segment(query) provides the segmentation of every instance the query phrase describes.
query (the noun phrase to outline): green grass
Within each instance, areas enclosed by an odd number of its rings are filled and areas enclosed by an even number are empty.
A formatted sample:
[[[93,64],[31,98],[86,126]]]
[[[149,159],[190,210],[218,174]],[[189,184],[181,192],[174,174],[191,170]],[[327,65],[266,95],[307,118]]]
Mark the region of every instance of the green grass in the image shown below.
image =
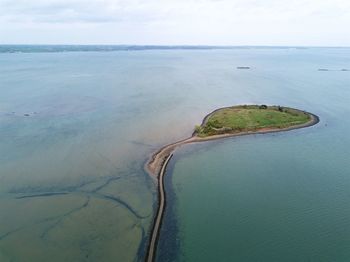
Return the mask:
[[[202,126],[196,126],[196,132],[198,136],[203,137],[220,134],[256,131],[267,128],[267,129],[272,128],[285,128],[290,127],[308,122],[310,120],[310,116],[305,112],[294,109],[275,106],[269,106],[266,108],[256,105],[244,105],[242,106],[237,106],[221,109],[212,114]]]

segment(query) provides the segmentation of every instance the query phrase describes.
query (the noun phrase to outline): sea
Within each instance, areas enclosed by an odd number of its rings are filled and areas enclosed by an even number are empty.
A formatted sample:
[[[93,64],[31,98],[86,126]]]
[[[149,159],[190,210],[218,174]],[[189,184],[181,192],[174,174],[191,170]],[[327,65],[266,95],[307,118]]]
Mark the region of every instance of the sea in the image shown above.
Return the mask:
[[[312,127],[280,133],[237,137],[183,146],[176,151],[167,168],[165,179],[167,203],[156,252],[158,261],[349,261],[350,257],[350,117],[350,48],[287,47],[133,46],[55,46],[1,45],[0,50],[0,261],[144,261],[158,199],[156,181],[144,171],[144,166],[151,154],[163,145],[189,137],[205,115],[220,107],[243,104],[262,104],[288,106],[311,112],[320,117],[320,122]]]

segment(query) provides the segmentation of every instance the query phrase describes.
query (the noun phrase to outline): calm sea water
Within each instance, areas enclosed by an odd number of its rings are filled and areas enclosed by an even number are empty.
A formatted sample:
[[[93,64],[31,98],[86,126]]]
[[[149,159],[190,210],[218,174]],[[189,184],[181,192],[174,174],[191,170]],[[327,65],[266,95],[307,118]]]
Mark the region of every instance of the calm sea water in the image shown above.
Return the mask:
[[[251,49],[247,48],[220,50],[144,50],[133,51],[99,50],[46,50],[42,52],[27,49],[22,53],[17,53],[19,47],[2,47],[0,55],[0,261],[129,261],[142,260],[156,204],[156,189],[154,183],[142,169],[150,153],[162,145],[190,135],[194,125],[201,122],[203,116],[217,107],[246,103],[282,104],[308,110],[319,115],[322,120],[318,127],[283,134],[229,139],[218,142],[187,146],[177,152],[167,175],[167,188],[170,199],[159,247],[159,260],[184,260],[189,261],[216,260],[259,261],[297,261],[342,261],[349,257],[350,241],[350,215],[348,187],[350,182],[347,149],[350,143],[346,135],[350,127],[348,119],[350,72],[342,71],[318,72],[318,68],[340,69],[349,68],[350,49]],[[236,66],[251,66],[252,70],[237,70]]]

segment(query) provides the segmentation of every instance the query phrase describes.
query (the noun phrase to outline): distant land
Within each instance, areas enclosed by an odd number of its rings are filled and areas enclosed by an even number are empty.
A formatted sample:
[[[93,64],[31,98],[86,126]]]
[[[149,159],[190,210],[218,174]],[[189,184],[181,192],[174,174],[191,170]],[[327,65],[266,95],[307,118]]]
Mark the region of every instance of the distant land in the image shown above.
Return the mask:
[[[0,46],[0,53],[37,53],[44,52],[42,53],[53,52],[74,52],[113,51],[130,51],[153,50],[198,50],[231,49],[297,49],[320,48],[348,48],[346,47],[320,47],[286,46],[221,46],[199,45],[30,45],[4,44]]]

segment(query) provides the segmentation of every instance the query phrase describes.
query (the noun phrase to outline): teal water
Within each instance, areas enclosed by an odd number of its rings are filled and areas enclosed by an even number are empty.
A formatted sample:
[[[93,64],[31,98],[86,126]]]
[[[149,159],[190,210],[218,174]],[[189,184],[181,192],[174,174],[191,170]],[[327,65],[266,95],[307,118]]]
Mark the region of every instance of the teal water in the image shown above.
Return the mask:
[[[260,102],[267,101],[280,104],[291,104],[298,108],[306,109],[320,116],[321,122],[316,126],[305,129],[275,134],[255,135],[225,139],[221,141],[209,142],[204,144],[186,145],[176,152],[168,168],[166,179],[166,190],[168,194],[167,208],[158,248],[158,261],[350,261],[350,170],[349,157],[350,139],[349,100],[350,74],[340,74],[335,71],[322,73],[312,70],[324,64],[332,68],[342,67],[350,61],[348,51],[339,57],[337,53],[327,52],[321,54],[315,53],[307,57],[296,59],[292,56],[283,58],[270,54],[263,58],[258,54],[256,58],[264,69],[249,71],[249,83],[244,81],[240,82],[242,90],[254,94],[259,92]],[[275,68],[277,62],[280,68]]]
[[[347,221],[346,194],[348,167],[346,160],[349,141],[346,136],[349,124],[346,119],[348,112],[350,73],[345,71],[317,72],[318,68],[340,69],[349,67],[350,49],[341,49],[245,48],[221,50],[145,50],[131,51],[70,49],[66,52],[37,47],[19,52],[20,47],[0,47],[0,261],[139,261],[143,258],[156,203],[157,194],[154,182],[142,169],[149,155],[162,145],[187,137],[207,113],[218,107],[246,103],[282,104],[308,110],[321,116],[320,127],[273,136],[249,137],[186,147],[179,151],[172,162],[173,168],[167,177],[173,186],[169,193],[174,196],[167,207],[174,207],[166,214],[174,223],[163,228],[169,232],[161,235],[162,243],[168,247],[157,254],[169,260],[178,258],[195,259],[210,242],[212,235],[222,231],[207,230],[217,226],[218,212],[231,211],[224,216],[226,221],[232,221],[231,216],[240,205],[232,200],[232,195],[224,195],[226,185],[242,191],[230,190],[243,205],[247,201],[244,217],[235,217],[236,223],[229,226],[231,234],[238,227],[242,232],[230,235],[230,253],[237,243],[245,243],[258,253],[259,249],[253,248],[252,239],[272,238],[270,248],[279,246],[283,254],[283,241],[277,245],[276,240],[290,239],[276,230],[259,228],[259,219],[254,218],[254,199],[260,197],[256,189],[251,197],[243,198],[245,192],[251,191],[252,185],[244,172],[251,174],[250,181],[258,184],[257,169],[263,173],[264,162],[269,161],[266,172],[277,176],[285,163],[284,171],[298,167],[298,179],[307,179],[302,183],[291,175],[279,176],[281,183],[274,186],[286,193],[283,197],[271,189],[264,205],[270,203],[262,214],[268,219],[272,217],[273,198],[293,202],[297,211],[298,203],[310,201],[314,209],[310,209],[309,218],[320,230],[305,233],[305,237],[318,236],[319,241],[329,236],[328,252],[340,254],[348,243],[346,237]],[[216,197],[207,200],[206,208],[200,208],[208,189],[195,180],[197,174],[212,176],[215,172],[217,186],[210,189]],[[287,192],[293,192],[292,188],[283,188],[293,183],[306,184],[296,198],[288,200]],[[188,223],[198,222],[198,216],[207,217],[206,226],[193,233]],[[214,214],[204,214],[218,199],[222,205]],[[308,152],[309,170],[299,163]],[[257,229],[248,233],[241,223],[247,215],[246,226]],[[223,175],[233,173],[240,175],[235,177],[241,184]],[[325,221],[339,222],[334,228],[326,227]],[[217,253],[214,249],[206,248],[208,258]],[[236,70],[236,66],[251,66],[252,70]],[[295,231],[295,218],[291,217],[289,226]],[[256,166],[252,165],[250,152],[255,154]],[[311,173],[313,169],[321,171],[321,178]],[[311,190],[314,200],[307,199],[307,190]],[[321,187],[308,188],[316,180]],[[266,185],[259,190],[268,189],[269,181],[265,176]],[[268,152],[257,154],[256,150],[265,148]],[[327,210],[315,205],[323,201]],[[225,246],[219,253],[228,257]],[[220,234],[222,240],[227,242],[227,235]],[[193,213],[191,205],[201,209]],[[202,243],[195,242],[197,233]],[[289,215],[281,211],[275,216]],[[321,250],[314,242],[313,250]],[[198,188],[195,199],[191,194]],[[309,151],[300,149],[308,145]],[[292,209],[285,205],[285,212]],[[299,149],[295,154],[292,146]],[[216,169],[205,168],[205,164]],[[246,240],[238,241],[244,235]]]
[[[133,261],[142,259],[157,197],[154,183],[143,170],[143,166],[149,155],[161,145],[169,141],[176,140],[192,130],[194,119],[200,118],[201,112],[197,110],[175,127],[169,128],[173,122],[180,122],[185,112],[198,107],[198,103],[193,103],[186,98],[185,89],[194,88],[188,69],[194,61],[182,52],[174,53],[158,52],[87,52],[57,53],[0,53],[0,234],[0,261],[116,261]],[[181,65],[188,59],[189,66]]]

